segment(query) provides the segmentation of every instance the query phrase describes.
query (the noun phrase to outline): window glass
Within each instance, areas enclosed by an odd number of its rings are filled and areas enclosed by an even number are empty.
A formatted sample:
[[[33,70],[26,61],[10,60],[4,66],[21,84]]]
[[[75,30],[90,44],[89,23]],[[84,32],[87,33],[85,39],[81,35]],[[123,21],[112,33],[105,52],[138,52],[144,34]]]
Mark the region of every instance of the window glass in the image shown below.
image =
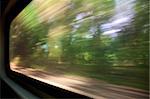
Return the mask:
[[[95,97],[98,96],[108,97],[108,98],[116,96],[120,97],[123,96],[125,97],[134,96],[132,91],[139,93],[148,91],[149,77],[148,78],[149,62],[149,17],[148,0],[78,0],[33,0],[14,20],[11,25],[10,34],[10,59],[11,69],[18,72],[22,73],[28,76],[42,81],[51,84],[70,90]],[[121,90],[127,91],[128,94],[120,93]],[[115,93],[114,90],[119,92]]]

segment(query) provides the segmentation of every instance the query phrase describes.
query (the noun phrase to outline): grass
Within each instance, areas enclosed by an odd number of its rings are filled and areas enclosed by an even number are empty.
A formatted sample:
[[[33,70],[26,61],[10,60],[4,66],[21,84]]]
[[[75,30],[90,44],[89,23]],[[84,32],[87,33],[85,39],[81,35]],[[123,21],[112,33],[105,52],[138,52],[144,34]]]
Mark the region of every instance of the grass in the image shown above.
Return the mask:
[[[86,67],[86,70],[83,70],[73,71],[65,74],[70,75],[77,75],[87,77],[93,78],[105,81],[112,84],[128,86],[130,87],[137,88],[145,90],[149,90],[149,79],[148,74],[149,76],[148,71],[149,73],[148,69],[144,68],[134,67],[120,67],[122,66],[118,67],[121,69],[111,68],[112,69],[108,68],[104,68],[99,66],[98,68],[98,66],[94,66],[95,69],[94,69],[91,67]],[[80,65],[78,68],[82,68]]]
[[[98,65],[74,65],[56,64],[47,64],[42,63],[38,64],[33,64],[29,67],[34,68],[41,69],[41,70],[49,72],[58,71],[53,73],[57,73],[62,72],[66,75],[77,75],[85,77],[88,77],[105,81],[109,83],[118,85],[122,85],[135,88],[146,90],[149,90],[149,70],[148,68],[131,66],[118,66],[110,67]]]

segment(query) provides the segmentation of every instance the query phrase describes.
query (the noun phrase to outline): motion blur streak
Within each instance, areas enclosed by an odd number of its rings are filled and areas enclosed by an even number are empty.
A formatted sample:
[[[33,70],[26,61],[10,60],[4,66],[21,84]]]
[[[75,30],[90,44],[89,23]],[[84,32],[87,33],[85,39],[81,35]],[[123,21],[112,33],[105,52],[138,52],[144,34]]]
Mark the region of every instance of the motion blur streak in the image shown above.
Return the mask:
[[[75,92],[86,95],[93,98],[103,98],[126,99],[140,98],[144,99],[148,99],[149,73],[149,8],[149,0],[77,0],[33,0],[14,20],[11,25],[10,34],[10,57],[11,69],[28,76],[46,83],[50,84]]]

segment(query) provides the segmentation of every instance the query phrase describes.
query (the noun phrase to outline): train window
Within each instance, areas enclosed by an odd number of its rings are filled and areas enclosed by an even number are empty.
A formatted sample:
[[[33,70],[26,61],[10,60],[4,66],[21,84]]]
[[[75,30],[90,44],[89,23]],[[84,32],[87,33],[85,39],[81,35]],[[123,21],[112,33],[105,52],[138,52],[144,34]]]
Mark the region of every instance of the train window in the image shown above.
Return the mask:
[[[122,97],[126,98],[133,97],[146,97],[146,93],[148,92],[149,80],[148,72],[149,64],[149,19],[148,0],[141,1],[139,0],[91,0],[33,0],[13,21],[11,24],[10,33],[10,46],[9,44],[11,70],[25,75],[49,84],[82,94],[88,95],[92,97],[104,97],[108,98],[117,97]]]

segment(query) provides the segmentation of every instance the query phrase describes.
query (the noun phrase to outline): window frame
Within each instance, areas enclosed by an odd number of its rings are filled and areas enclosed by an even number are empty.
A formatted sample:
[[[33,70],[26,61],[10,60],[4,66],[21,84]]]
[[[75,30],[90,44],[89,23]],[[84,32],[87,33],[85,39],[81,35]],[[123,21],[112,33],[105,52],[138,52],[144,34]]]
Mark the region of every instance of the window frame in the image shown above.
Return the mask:
[[[2,32],[2,48],[4,48],[2,52],[2,63],[3,61],[2,67],[4,68],[4,72],[8,78],[9,78],[16,83],[21,86],[25,89],[26,89],[31,93],[32,93],[41,98],[46,98],[50,97],[57,98],[91,98],[87,96],[86,96],[73,92],[60,88],[56,87],[57,86],[50,85],[38,80],[36,80],[25,75],[11,70],[10,68],[9,53],[9,32],[11,23],[16,16],[32,1],[30,0],[8,0],[8,4],[5,8],[4,12],[2,14],[1,20],[2,20],[1,24]]]

